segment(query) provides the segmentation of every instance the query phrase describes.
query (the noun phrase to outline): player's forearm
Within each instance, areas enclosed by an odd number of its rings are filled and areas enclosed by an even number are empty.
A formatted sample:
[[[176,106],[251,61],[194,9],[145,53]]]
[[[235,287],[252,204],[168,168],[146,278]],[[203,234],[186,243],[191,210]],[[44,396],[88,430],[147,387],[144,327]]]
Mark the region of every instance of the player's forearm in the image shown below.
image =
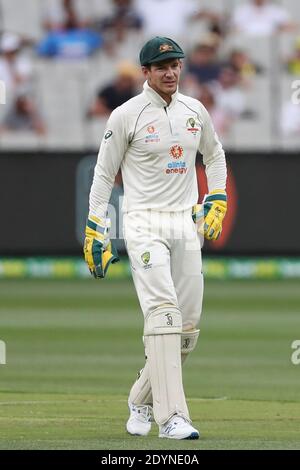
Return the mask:
[[[94,215],[101,218],[105,218],[107,213],[108,205],[114,183],[114,177],[106,175],[98,170],[96,165],[93,182],[90,193],[89,204],[89,214]]]
[[[203,120],[203,133],[200,142],[199,150],[203,156],[203,162],[205,166],[209,192],[219,189],[226,190],[226,181],[227,175],[225,154],[221,143],[215,131],[210,117],[206,109],[202,106],[201,108]]]
[[[209,192],[218,189],[226,190],[226,187],[227,172],[225,155],[223,150],[221,150],[216,154],[215,154],[213,158],[206,163],[206,173]]]
[[[97,163],[95,167],[93,183],[90,191],[89,212],[90,214],[101,218],[106,217],[109,202],[117,173],[118,173],[126,148],[124,140],[117,137],[122,132],[110,120],[108,125],[113,127],[115,131],[108,130],[103,137],[98,156]]]

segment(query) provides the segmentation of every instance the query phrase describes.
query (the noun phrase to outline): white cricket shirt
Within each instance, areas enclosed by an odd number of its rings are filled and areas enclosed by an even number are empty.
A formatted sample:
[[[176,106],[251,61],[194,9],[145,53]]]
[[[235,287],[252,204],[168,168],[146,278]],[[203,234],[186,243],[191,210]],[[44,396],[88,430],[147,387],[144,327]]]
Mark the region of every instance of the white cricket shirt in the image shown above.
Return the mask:
[[[124,189],[123,212],[150,209],[162,211],[179,211],[191,208],[198,201],[198,191],[195,164],[196,154],[198,149],[203,156],[208,183],[209,191],[216,189],[225,189],[226,181],[226,165],[224,152],[212,125],[208,112],[199,101],[176,92],[168,106],[164,99],[150,87],[146,81],[142,93],[115,109],[110,116],[100,148],[90,195],[90,213],[99,217],[105,216],[116,174],[121,166]]]

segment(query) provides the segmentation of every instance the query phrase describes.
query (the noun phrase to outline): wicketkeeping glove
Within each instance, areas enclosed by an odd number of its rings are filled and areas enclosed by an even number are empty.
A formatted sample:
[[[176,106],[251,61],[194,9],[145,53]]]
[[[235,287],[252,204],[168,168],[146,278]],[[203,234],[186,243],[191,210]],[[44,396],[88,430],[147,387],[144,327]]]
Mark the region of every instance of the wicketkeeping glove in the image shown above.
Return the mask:
[[[87,222],[85,233],[84,251],[85,261],[87,262],[90,272],[96,278],[104,278],[110,265],[119,261],[117,250],[113,248],[112,243],[109,238],[110,219],[101,219],[94,216],[89,216]]]
[[[227,198],[225,190],[214,190],[204,197],[202,204],[198,204],[193,206],[192,215],[194,222],[199,225],[198,231],[202,233],[207,239],[212,240],[217,240],[221,234],[222,230],[222,223],[227,211]]]

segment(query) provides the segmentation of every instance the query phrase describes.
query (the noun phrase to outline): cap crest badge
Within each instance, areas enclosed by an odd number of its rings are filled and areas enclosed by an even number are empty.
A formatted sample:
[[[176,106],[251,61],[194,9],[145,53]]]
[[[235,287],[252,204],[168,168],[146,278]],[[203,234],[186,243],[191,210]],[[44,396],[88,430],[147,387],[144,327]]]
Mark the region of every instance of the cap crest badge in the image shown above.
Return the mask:
[[[172,45],[168,44],[162,44],[161,46],[160,44],[159,51],[162,52],[166,52],[174,50]]]

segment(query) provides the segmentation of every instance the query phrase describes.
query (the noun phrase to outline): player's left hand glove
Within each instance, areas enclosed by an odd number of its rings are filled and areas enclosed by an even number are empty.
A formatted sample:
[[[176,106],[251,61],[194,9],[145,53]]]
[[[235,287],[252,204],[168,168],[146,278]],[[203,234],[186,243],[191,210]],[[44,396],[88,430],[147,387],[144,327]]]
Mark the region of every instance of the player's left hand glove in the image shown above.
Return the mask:
[[[217,240],[221,234],[222,230],[222,223],[227,211],[227,198],[225,190],[215,190],[206,195],[203,200],[202,204],[198,204],[193,206],[192,215],[194,222],[199,225],[198,231],[204,234],[205,238],[212,240]]]
[[[86,262],[92,275],[96,278],[104,278],[110,265],[119,261],[117,250],[112,245],[112,243],[109,238],[110,223],[110,219],[101,219],[94,216],[89,216],[86,227],[85,233],[86,235],[83,249]]]

